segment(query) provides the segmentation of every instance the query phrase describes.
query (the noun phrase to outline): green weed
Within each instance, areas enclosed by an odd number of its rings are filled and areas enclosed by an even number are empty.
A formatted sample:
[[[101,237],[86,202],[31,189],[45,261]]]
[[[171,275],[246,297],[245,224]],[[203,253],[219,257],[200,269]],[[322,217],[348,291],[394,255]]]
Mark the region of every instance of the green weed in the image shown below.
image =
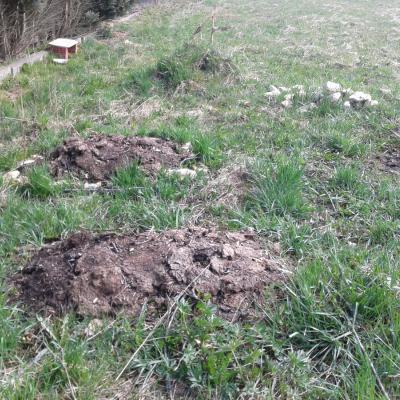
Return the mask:
[[[249,200],[247,207],[251,208],[256,207],[260,208],[263,212],[280,216],[291,215],[299,217],[304,216],[307,212],[308,208],[305,202],[303,194],[303,169],[298,160],[277,159],[276,163],[271,160],[260,161],[253,166],[252,179],[254,186],[254,190]]]
[[[113,176],[112,181],[115,187],[121,189],[123,194],[130,196],[146,196],[148,189],[149,183],[146,178],[141,171],[137,163],[134,163],[126,168],[118,170]]]
[[[41,198],[46,198],[51,196],[55,196],[59,193],[61,189],[60,185],[55,184],[55,183],[50,175],[48,168],[40,166],[35,168],[28,172],[27,176],[28,180],[27,184],[22,187],[21,190],[24,195],[36,197]]]
[[[339,167],[336,171],[335,176],[331,179],[332,186],[340,189],[353,191],[359,188],[361,184],[361,178],[358,170],[354,167]]]
[[[153,82],[151,77],[152,73],[153,73],[151,69],[139,69],[141,70],[136,70],[130,73],[128,77],[124,80],[123,85],[125,86],[126,84],[133,85],[137,89],[139,94],[145,97],[149,96],[150,92],[153,87]]]
[[[359,156],[365,154],[366,150],[365,144],[359,143],[355,141],[352,137],[347,136],[347,134],[336,134],[327,138],[327,149],[332,152],[337,153],[341,153],[347,157],[354,157]]]

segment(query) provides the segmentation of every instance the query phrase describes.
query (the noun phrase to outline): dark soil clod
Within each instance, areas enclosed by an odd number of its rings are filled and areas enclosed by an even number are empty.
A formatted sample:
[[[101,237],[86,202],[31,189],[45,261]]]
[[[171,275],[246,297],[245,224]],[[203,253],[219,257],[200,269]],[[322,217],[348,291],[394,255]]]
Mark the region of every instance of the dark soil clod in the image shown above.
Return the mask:
[[[13,278],[18,300],[23,302],[27,309],[32,311],[59,315],[72,310],[81,315],[112,315],[120,311],[130,315],[137,315],[141,312],[143,305],[147,304],[149,316],[160,315],[172,301],[181,294],[190,299],[205,299],[207,294],[217,307],[220,315],[229,318],[245,318],[255,315],[255,304],[265,305],[264,289],[267,285],[284,280],[286,275],[279,262],[269,256],[251,232],[238,233],[220,232],[210,229],[193,228],[193,229],[172,230],[162,233],[147,232],[128,236],[102,235],[97,237],[87,233],[81,233],[45,246],[37,252],[23,270]]]
[[[230,60],[221,56],[218,52],[214,51],[208,51],[203,55],[197,63],[197,67],[202,71],[206,72],[210,72],[214,74],[220,73],[223,74],[233,74],[237,72],[236,68]]]
[[[184,159],[192,158],[192,154],[170,141],[158,138],[148,137],[132,137],[99,135],[95,134],[88,138],[74,137],[69,138],[51,154],[51,168],[53,176],[60,177],[69,172],[91,182],[108,180],[117,169],[125,167],[133,162],[137,162],[144,173],[154,175],[161,169],[179,168]]]
[[[377,157],[380,163],[380,169],[381,169],[387,172],[396,174],[400,174],[400,148],[396,147],[392,147],[387,149],[382,153],[377,156]]]

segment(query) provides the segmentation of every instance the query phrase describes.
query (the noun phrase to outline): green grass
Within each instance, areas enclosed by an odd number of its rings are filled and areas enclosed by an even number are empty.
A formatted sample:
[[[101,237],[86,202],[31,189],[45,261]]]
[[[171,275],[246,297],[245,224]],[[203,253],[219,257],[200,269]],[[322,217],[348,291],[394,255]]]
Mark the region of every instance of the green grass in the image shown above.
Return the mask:
[[[28,182],[21,189],[22,193],[27,196],[42,198],[46,198],[52,196],[56,196],[61,188],[54,183],[52,178],[47,168],[45,167],[36,167],[27,173]]]
[[[139,167],[136,163],[131,165],[124,169],[118,170],[114,175],[112,179],[112,183],[118,188],[122,189],[124,193],[131,195],[138,194],[144,194],[147,188],[146,187],[148,184],[146,178],[143,174],[139,168]]]
[[[248,207],[252,210],[255,206],[266,213],[280,216],[291,215],[300,217],[307,212],[307,207],[303,198],[302,190],[303,184],[302,180],[303,174],[303,169],[298,160],[278,159],[275,161],[261,161],[254,167],[255,171],[253,173],[254,189],[253,194]]]
[[[357,169],[353,167],[341,167],[336,170],[335,175],[332,179],[332,187],[334,188],[346,190],[355,190],[360,187],[361,182],[361,178]]]
[[[116,172],[108,189],[96,193],[83,191],[82,183],[67,176],[60,184],[51,176],[48,161],[27,173],[27,183],[21,188],[0,186],[0,399],[12,399],[186,398],[201,399],[382,399],[400,399],[399,379],[400,369],[400,250],[398,238],[400,226],[400,193],[398,176],[381,170],[376,155],[387,147],[398,147],[399,76],[396,66],[400,45],[396,37],[396,9],[391,1],[322,2],[317,0],[277,1],[210,0],[194,4],[176,0],[149,7],[130,23],[116,24],[105,36],[83,42],[80,53],[62,67],[50,61],[25,67],[16,78],[4,81],[0,87],[0,175],[16,167],[19,162],[37,153],[46,157],[68,136],[92,133],[154,136],[191,144],[196,159],[186,161],[187,166],[205,165],[209,171],[189,180],[162,171],[154,177],[145,176],[135,164]],[[257,323],[230,323],[219,318],[207,298],[193,310],[183,298],[157,326],[142,315],[138,320],[122,315],[102,319],[102,328],[93,335],[87,333],[92,320],[71,315],[46,319],[27,314],[9,301],[7,277],[23,266],[33,251],[45,243],[80,230],[129,232],[148,229],[161,230],[193,225],[214,224],[225,229],[253,228],[270,252],[270,241],[279,243],[283,264],[293,270],[289,281],[267,290],[268,304]],[[327,80],[370,93],[380,106],[352,111],[326,101],[304,114],[298,109],[312,101]],[[235,164],[245,165],[249,185],[242,201],[234,208],[218,202],[223,186],[207,194],[208,182]],[[284,109],[264,96],[271,84],[278,86],[304,85],[306,96],[293,98],[293,108]],[[211,15],[216,12],[218,30],[210,44]],[[182,81],[196,82],[183,89]],[[391,89],[392,94],[382,94],[381,88]],[[203,32],[192,37],[199,24]]]

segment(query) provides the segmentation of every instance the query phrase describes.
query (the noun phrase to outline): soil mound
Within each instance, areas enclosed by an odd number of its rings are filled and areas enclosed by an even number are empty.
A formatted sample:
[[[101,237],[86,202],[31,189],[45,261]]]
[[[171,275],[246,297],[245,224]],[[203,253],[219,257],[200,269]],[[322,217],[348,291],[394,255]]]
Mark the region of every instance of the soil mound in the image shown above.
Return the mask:
[[[191,153],[170,141],[158,138],[146,137],[105,136],[95,134],[88,138],[74,137],[69,138],[51,154],[51,168],[53,176],[60,177],[66,173],[71,173],[92,182],[108,180],[116,170],[134,162],[138,163],[140,168],[149,175],[153,175],[163,168],[179,168],[183,160],[194,157]]]
[[[203,55],[197,63],[197,67],[202,71],[206,72],[210,72],[214,74],[220,73],[224,75],[233,74],[237,72],[236,68],[232,62],[228,59],[221,56],[218,52],[214,51],[208,51]]]
[[[81,315],[99,316],[106,314],[112,315],[121,310],[130,315],[138,315],[146,304],[150,317],[163,313],[170,302],[181,295],[195,302],[208,297],[217,307],[221,316],[229,318],[247,318],[255,313],[254,303],[265,305],[264,290],[267,285],[285,279],[285,272],[280,263],[269,256],[251,232],[236,233],[220,232],[210,229],[193,228],[195,229],[172,230],[161,233],[148,232],[126,236],[107,235],[96,236],[86,233],[75,234],[66,239],[45,246],[37,252],[23,270],[13,278],[13,285],[16,289],[18,300],[23,302],[27,308],[36,312],[61,314],[72,310]]]
[[[399,174],[400,174],[400,148],[398,147],[390,147],[392,148],[388,148],[382,153],[377,157],[380,163],[380,169],[390,173]]]

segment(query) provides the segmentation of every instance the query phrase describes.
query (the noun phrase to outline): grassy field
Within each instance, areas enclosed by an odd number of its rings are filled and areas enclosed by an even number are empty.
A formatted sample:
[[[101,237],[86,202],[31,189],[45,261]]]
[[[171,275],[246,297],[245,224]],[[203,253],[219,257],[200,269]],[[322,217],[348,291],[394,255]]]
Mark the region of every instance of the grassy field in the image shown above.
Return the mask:
[[[398,242],[400,215],[400,97],[400,9],[390,0],[318,1],[227,0],[173,1],[147,7],[135,20],[102,31],[103,36],[84,42],[80,54],[63,67],[49,62],[25,67],[21,75],[0,85],[0,173],[5,173],[33,154],[47,155],[69,135],[111,134],[157,136],[191,143],[196,154],[209,171],[192,180],[160,175],[154,182],[137,175],[135,167],[118,173],[112,183],[121,190],[115,194],[84,192],[81,183],[69,178],[59,183],[50,175],[47,163],[29,172],[26,184],[18,188],[0,185],[0,398],[5,399],[140,399],[169,398],[218,399],[400,399],[400,247]],[[6,277],[22,267],[33,251],[47,241],[81,230],[126,232],[150,229],[159,230],[194,225],[216,225],[229,231],[252,227],[269,247],[272,243],[294,270],[288,283],[283,283],[258,323],[230,323],[217,317],[212,306],[202,305],[193,311],[184,300],[170,316],[156,324],[124,317],[104,318],[100,328],[88,318],[79,318],[71,314],[59,319],[27,315],[17,306],[9,304]],[[353,110],[325,99],[314,109],[302,112],[328,80],[346,87],[370,93],[380,104]],[[240,166],[250,177],[243,195],[221,201],[230,172]],[[264,96],[271,85],[284,86],[304,85],[305,96],[294,96],[292,108],[282,108],[283,94],[275,101]],[[215,13],[218,30],[210,44],[211,15]],[[382,162],[389,150],[399,164]],[[130,188],[138,182],[147,190],[133,193]],[[208,54],[206,66],[195,64],[204,54]],[[202,34],[192,34],[202,24]]]

